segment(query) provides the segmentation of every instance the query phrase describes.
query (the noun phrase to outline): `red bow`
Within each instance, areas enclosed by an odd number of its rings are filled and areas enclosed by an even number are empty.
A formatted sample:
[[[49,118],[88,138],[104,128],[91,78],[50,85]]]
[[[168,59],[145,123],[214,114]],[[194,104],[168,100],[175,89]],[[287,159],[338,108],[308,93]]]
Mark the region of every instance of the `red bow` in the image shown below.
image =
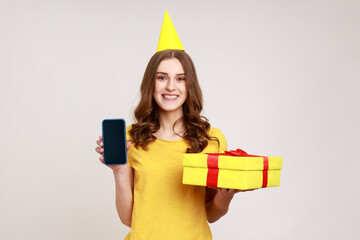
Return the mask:
[[[244,151],[240,149],[236,149],[236,150],[225,151],[225,153],[208,153],[207,162],[208,169],[207,180],[207,186],[213,187],[217,187],[218,181],[218,175],[219,171],[218,164],[218,157],[221,156],[229,156],[250,157],[262,157],[263,159],[263,166],[264,164],[263,173],[263,181],[262,188],[266,188],[267,187],[268,179],[268,169],[269,165],[268,161],[268,157],[264,156],[250,155],[248,154]]]

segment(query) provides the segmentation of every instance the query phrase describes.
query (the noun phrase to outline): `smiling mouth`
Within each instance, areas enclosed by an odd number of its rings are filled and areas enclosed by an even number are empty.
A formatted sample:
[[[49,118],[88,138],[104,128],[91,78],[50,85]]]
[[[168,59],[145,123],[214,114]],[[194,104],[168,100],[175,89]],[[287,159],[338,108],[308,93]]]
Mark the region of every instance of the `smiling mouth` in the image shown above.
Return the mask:
[[[178,95],[173,95],[163,94],[162,97],[166,100],[174,101],[175,100],[180,96]]]

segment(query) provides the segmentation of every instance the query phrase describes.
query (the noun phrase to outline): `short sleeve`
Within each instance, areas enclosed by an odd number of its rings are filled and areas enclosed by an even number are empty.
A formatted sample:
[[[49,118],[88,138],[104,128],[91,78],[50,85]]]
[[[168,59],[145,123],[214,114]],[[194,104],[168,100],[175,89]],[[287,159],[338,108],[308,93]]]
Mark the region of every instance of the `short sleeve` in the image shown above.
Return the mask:
[[[218,153],[225,153],[223,152],[227,151],[227,142],[225,137],[221,131],[220,129],[214,128],[211,127],[210,130],[209,135],[212,137],[216,137],[219,141],[218,149]]]
[[[225,137],[219,128],[218,130],[217,128],[216,135],[216,136],[219,140],[220,145],[219,148],[219,153],[223,153],[228,150],[227,147],[227,142]]]
[[[129,141],[131,141],[131,137],[129,133],[130,129],[131,129],[131,125],[130,125],[126,127],[126,139],[127,143]],[[131,159],[131,153],[130,155],[128,150],[127,161],[127,163],[130,168],[132,168]]]

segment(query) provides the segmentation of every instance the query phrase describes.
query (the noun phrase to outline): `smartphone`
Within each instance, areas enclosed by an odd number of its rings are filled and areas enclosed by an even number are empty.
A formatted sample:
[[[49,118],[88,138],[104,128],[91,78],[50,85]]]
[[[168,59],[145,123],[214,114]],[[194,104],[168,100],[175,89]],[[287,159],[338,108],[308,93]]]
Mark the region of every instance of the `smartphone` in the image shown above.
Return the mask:
[[[126,126],[125,119],[104,119],[102,122],[102,129],[103,143],[104,153],[103,151],[104,163],[107,165],[119,165],[126,164],[127,162]]]

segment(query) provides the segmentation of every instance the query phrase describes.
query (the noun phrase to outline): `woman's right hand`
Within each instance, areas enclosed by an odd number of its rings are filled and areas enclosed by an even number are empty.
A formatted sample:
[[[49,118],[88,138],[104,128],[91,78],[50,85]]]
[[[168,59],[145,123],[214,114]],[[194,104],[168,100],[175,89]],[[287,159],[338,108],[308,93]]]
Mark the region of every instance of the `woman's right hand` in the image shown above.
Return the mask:
[[[100,154],[99,160],[104,164],[103,151],[104,153],[103,144],[103,137],[101,136],[99,136],[99,140],[96,141],[98,147],[95,148],[95,151]],[[114,171],[118,171],[124,169],[128,170],[129,167],[128,164],[123,164],[125,165],[106,165]],[[127,143],[127,151],[131,145],[131,143],[129,140]]]
[[[122,223],[129,227],[131,227],[132,214],[133,206],[134,170],[127,164],[122,165],[105,165],[112,169],[114,174],[116,194],[116,206],[119,217]],[[103,153],[104,152],[103,145],[103,137],[99,135],[99,140],[96,141],[98,147],[95,148],[96,152],[100,154],[99,160],[104,164],[104,160]],[[131,143],[130,140],[127,144],[127,149],[129,149]]]

